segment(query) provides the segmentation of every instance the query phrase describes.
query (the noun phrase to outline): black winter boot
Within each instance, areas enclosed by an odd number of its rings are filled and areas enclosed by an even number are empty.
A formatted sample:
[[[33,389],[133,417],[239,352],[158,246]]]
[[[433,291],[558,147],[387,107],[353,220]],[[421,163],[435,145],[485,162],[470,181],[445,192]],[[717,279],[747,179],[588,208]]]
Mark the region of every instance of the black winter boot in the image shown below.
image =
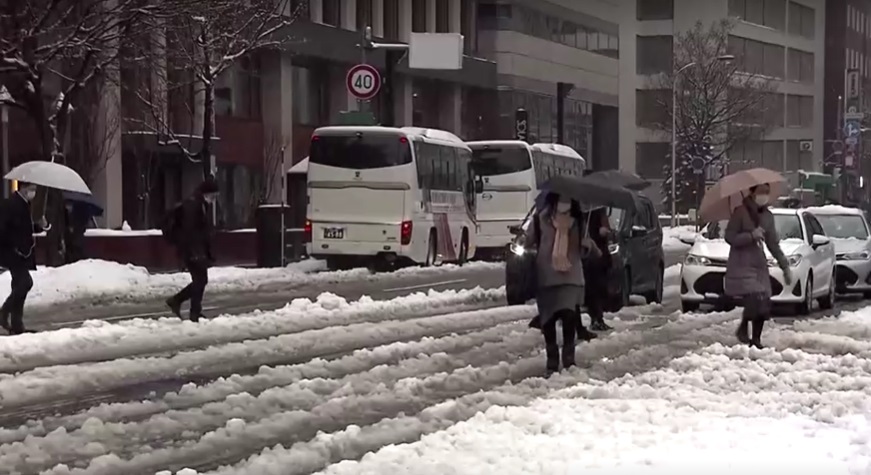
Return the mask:
[[[761,337],[763,330],[765,319],[763,318],[757,318],[753,320],[752,329],[752,334],[750,342],[750,345],[758,349],[763,349],[764,347],[761,342]]]
[[[597,338],[598,336],[597,334],[589,330],[584,326],[581,311],[580,306],[576,306],[575,309],[576,320],[577,330],[577,336],[579,341],[590,341]]]
[[[749,319],[746,317],[742,317],[741,321],[736,331],[735,335],[738,341],[742,344],[750,344],[751,340],[749,334]]]

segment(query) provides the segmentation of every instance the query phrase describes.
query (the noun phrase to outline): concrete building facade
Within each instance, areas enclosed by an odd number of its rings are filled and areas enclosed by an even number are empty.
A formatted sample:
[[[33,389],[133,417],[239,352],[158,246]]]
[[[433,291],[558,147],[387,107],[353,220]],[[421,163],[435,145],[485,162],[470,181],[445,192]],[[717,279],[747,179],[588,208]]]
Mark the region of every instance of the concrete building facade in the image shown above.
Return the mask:
[[[634,171],[653,180],[662,180],[663,166],[669,162],[671,134],[641,126],[651,104],[639,100],[650,86],[650,76],[658,71],[672,68],[672,39],[674,34],[688,30],[698,21],[709,24],[728,17],[736,18],[736,25],[729,42],[729,54],[735,54],[743,69],[771,77],[776,90],[766,114],[773,126],[763,139],[744,144],[727,154],[731,170],[755,166],[763,166],[782,171],[808,170],[821,171],[823,156],[823,123],[826,32],[826,3],[822,0],[634,0],[620,2],[621,48],[619,83],[620,111],[620,168]],[[658,194],[658,187],[651,187],[651,194]]]

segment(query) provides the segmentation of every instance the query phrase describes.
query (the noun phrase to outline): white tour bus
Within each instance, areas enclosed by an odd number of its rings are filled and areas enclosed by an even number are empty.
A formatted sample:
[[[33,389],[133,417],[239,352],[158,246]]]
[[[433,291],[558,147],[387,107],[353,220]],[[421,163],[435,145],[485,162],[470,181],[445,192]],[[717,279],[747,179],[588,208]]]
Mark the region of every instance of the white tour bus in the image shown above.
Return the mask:
[[[312,137],[307,180],[309,198],[306,227],[309,256],[327,260],[329,268],[346,268],[357,265],[377,266],[411,262],[429,266],[445,262],[463,263],[474,256],[477,230],[474,211],[476,184],[471,167],[471,151],[461,139],[446,131],[410,127],[396,128],[369,126],[332,126],[316,129]]]
[[[483,181],[483,191],[478,195],[476,216],[480,227],[477,242],[479,255],[502,256],[514,237],[510,231],[511,227],[520,224],[532,206],[537,195],[539,186],[553,176],[559,175],[582,176],[586,166],[585,160],[571,147],[559,144],[541,143],[531,145],[521,141],[482,141],[466,143],[472,150],[474,171]]]

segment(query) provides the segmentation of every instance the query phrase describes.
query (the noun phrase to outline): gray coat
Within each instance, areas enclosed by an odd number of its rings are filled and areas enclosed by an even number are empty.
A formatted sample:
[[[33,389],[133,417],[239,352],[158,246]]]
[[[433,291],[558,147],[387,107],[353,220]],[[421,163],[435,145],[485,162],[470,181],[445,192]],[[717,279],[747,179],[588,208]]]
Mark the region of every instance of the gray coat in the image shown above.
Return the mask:
[[[741,297],[751,294],[757,294],[767,298],[771,297],[768,262],[762,244],[756,241],[751,234],[757,226],[751,216],[752,211],[747,208],[757,206],[751,201],[745,200],[744,204],[736,209],[729,220],[725,233],[725,240],[730,246],[724,285],[726,295],[733,297]],[[787,260],[780,247],[780,240],[775,227],[773,215],[766,207],[758,211],[758,224],[765,232],[765,244],[781,268],[788,268]]]
[[[541,235],[536,261],[538,287],[543,288],[570,285],[583,287],[585,283],[581,255],[581,236],[580,229],[581,223],[576,222],[570,233],[570,242],[568,252],[568,257],[573,267],[567,272],[558,272],[553,269],[552,262],[553,247],[556,230],[551,222],[549,213],[545,211],[538,216]],[[536,242],[535,226],[529,226],[526,242]]]

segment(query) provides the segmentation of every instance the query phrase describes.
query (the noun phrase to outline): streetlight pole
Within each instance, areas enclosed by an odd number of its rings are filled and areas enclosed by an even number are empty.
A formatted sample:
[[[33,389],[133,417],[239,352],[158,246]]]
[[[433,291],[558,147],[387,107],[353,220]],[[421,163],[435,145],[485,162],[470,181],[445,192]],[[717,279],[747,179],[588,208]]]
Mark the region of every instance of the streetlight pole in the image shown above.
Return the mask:
[[[2,128],[2,172],[4,177],[9,171],[10,164],[9,161],[9,136],[8,132],[9,124],[9,115],[7,102],[11,100],[11,96],[5,86],[0,85],[0,123],[0,128]],[[3,179],[3,197],[8,198],[10,194],[10,187],[8,182]]]
[[[677,113],[678,98],[677,94],[678,88],[678,82],[680,78],[680,74],[698,64],[695,62],[690,62],[679,69],[675,72],[672,85],[672,124],[671,163],[671,226],[675,227],[677,224],[676,199],[677,163],[676,156],[676,143],[677,135],[676,131],[677,123],[676,117]],[[727,62],[735,59],[735,55],[721,55],[716,58],[717,61],[722,61]]]

